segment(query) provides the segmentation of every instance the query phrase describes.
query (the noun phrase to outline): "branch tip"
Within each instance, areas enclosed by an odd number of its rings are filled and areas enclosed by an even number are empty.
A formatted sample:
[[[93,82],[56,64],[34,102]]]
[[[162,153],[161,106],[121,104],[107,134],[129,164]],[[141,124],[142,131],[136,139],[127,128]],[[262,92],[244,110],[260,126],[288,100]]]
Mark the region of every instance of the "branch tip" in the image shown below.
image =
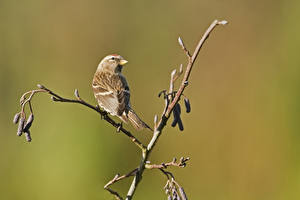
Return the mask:
[[[74,94],[74,96],[78,99],[80,99],[79,93],[78,89],[75,89]]]
[[[229,24],[228,23],[228,21],[224,20],[220,21],[218,21],[218,24],[223,25]]]
[[[43,85],[39,84],[37,84],[37,87],[41,89],[46,89]]]

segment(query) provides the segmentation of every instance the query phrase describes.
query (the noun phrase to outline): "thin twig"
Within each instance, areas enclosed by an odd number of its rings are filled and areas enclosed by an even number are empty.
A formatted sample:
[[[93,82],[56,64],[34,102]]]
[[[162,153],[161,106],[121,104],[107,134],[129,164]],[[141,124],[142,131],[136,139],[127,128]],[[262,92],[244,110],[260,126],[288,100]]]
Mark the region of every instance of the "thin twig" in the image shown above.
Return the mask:
[[[181,168],[185,167],[187,163],[190,159],[189,157],[187,158],[181,157],[180,161],[178,162],[176,162],[176,158],[175,158],[170,162],[159,164],[152,164],[146,163],[145,166],[146,169],[165,169],[170,166],[181,167]]]
[[[111,185],[125,178],[127,178],[131,176],[135,175],[138,169],[137,168],[133,170],[127,174],[121,176],[118,174],[110,181],[104,186],[104,190],[105,189],[111,193],[113,195],[114,195],[117,200],[123,200],[123,198],[115,191],[108,187]]]
[[[103,119],[109,123],[130,138],[131,141],[140,148],[140,149],[145,150],[146,148],[138,139],[127,130],[124,128],[118,123],[111,118],[110,118],[106,112],[101,110],[98,106],[94,106],[88,103],[81,98],[80,98],[77,88],[75,91],[75,95],[77,99],[70,99],[62,97],[51,90],[42,85],[38,84],[39,89],[30,91],[23,94],[20,100],[22,107],[22,112],[25,115],[24,109],[26,104],[31,102],[32,98],[33,98],[34,94],[42,92],[43,93],[47,93],[51,95],[53,100],[58,102],[75,103],[80,104],[90,108],[99,113]],[[31,95],[27,98],[25,97],[29,94]]]

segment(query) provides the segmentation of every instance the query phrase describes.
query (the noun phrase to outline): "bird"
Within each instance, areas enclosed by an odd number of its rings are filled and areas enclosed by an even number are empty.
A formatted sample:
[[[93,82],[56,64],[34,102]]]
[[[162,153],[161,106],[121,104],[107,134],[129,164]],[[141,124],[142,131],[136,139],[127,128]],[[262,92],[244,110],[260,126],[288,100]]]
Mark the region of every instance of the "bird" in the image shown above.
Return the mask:
[[[112,54],[103,58],[99,64],[93,78],[92,85],[94,95],[97,101],[99,106],[112,116],[116,116],[120,118],[123,122],[128,123],[129,120],[135,129],[139,131],[145,128],[153,131],[146,123],[142,121],[132,108],[130,102],[130,90],[126,79],[122,73],[123,66],[128,62],[121,56],[117,54]]]

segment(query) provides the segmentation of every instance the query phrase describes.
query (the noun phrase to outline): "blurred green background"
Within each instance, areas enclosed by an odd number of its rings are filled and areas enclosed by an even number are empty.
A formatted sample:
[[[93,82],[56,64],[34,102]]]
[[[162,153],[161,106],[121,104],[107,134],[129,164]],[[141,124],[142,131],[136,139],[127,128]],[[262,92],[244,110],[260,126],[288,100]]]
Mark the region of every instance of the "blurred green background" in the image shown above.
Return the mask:
[[[300,107],[299,50],[300,46],[299,1],[243,0],[181,1],[177,0],[169,1],[78,1],[53,0],[35,1],[0,0],[0,109],[0,199],[7,200],[114,199],[103,187],[117,173],[125,173],[137,166],[140,159],[140,152],[124,135],[118,134],[94,112],[82,106],[52,102],[47,95],[37,95],[32,102],[36,118],[32,128],[33,142],[26,143],[24,137],[16,137],[16,127],[12,122],[13,115],[19,110],[19,98],[25,91],[35,88],[38,82],[67,97],[72,97],[76,87],[84,99],[95,104],[91,88],[91,81],[99,61],[108,54],[119,53],[129,61],[124,71],[132,91],[132,104],[145,121],[152,125],[153,115],[162,113],[163,101],[157,98],[157,92],[168,87],[170,71],[187,60],[177,42],[178,35],[182,37],[188,48],[192,51],[203,33],[215,18],[229,20],[228,26],[217,28],[206,43],[199,56],[192,73],[189,86],[185,92],[192,104],[192,113],[182,115],[185,128],[184,133],[168,126],[151,156],[151,163],[159,163],[170,160],[174,157],[191,156],[190,164],[185,169],[172,169],[179,183],[184,187],[189,199],[224,200],[259,200],[300,199],[300,158],[299,113]],[[159,171],[147,171],[134,199],[166,199],[163,188],[166,181]],[[130,179],[112,186],[124,195],[129,187]],[[152,136],[145,132],[135,134],[145,142]]]

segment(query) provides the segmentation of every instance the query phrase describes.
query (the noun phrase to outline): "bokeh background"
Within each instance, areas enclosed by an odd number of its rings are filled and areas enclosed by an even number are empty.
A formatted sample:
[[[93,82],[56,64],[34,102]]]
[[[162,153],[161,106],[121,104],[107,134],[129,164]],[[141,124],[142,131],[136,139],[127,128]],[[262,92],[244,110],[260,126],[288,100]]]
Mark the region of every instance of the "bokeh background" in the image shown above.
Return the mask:
[[[152,125],[153,115],[162,113],[163,101],[156,97],[159,91],[168,87],[170,71],[187,61],[177,42],[178,35],[182,37],[188,48],[192,51],[203,33],[214,19],[225,19],[229,21],[228,27],[217,27],[201,51],[192,73],[189,86],[185,92],[192,104],[192,113],[182,115],[185,128],[183,132],[168,126],[151,156],[151,163],[159,163],[170,160],[174,157],[191,156],[190,164],[185,169],[172,169],[178,182],[184,187],[189,199],[224,200],[259,200],[300,199],[300,158],[299,114],[300,106],[299,52],[300,46],[299,1],[243,0],[181,1],[177,0],[169,1],[116,1],[79,1],[54,0],[34,1],[0,0],[0,7],[0,176],[0,199],[7,200],[114,199],[103,187],[116,173],[125,173],[137,166],[140,159],[140,152],[124,135],[118,134],[94,112],[82,106],[52,102],[47,95],[37,95],[32,102],[36,118],[32,128],[33,142],[26,143],[24,137],[16,137],[16,125],[12,124],[12,118],[20,108],[18,102],[22,93],[35,87],[38,82],[67,97],[72,97],[74,89],[78,88],[81,95],[87,101],[95,103],[91,88],[91,81],[98,63],[106,54],[119,53],[129,61],[124,71],[132,90],[132,102],[137,112]],[[166,181],[159,171],[147,171],[134,199],[166,199],[163,188]],[[123,195],[127,192],[131,180],[125,180],[112,187]],[[147,142],[151,136],[148,132],[135,133],[142,141]]]

